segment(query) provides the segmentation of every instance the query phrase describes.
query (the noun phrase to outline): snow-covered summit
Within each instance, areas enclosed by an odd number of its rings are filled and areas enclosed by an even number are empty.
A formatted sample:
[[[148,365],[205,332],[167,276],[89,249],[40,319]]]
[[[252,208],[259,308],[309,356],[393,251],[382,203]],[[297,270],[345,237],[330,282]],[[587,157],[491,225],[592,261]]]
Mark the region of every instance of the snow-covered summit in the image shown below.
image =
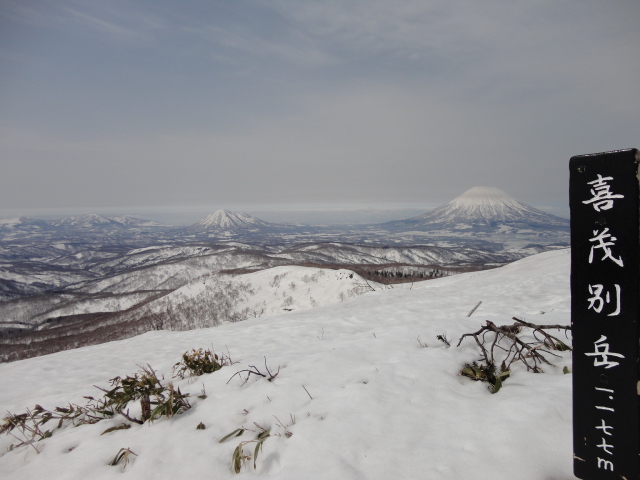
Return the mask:
[[[446,204],[413,219],[425,224],[460,224],[483,225],[494,225],[502,223],[511,224],[517,223],[533,226],[568,226],[568,220],[547,213],[520,202],[510,195],[495,187],[475,186]]]
[[[269,226],[269,224],[246,213],[242,212],[234,212],[224,209],[220,209],[210,214],[187,229],[191,232],[216,231],[226,231],[230,233],[239,233],[248,230],[253,230]]]

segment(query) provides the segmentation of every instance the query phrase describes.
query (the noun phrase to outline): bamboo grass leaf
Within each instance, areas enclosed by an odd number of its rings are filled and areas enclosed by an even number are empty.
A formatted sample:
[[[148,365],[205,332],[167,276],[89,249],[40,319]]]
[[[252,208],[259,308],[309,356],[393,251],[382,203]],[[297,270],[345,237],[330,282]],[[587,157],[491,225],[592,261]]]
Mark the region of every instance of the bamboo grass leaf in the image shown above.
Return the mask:
[[[101,436],[107,433],[109,433],[118,430],[124,429],[128,429],[132,426],[129,424],[121,424],[121,425],[109,428],[104,431],[101,435]]]
[[[262,444],[264,442],[260,441],[258,442],[257,443],[254,452],[254,471],[256,468],[256,464],[258,456],[259,451],[261,450]]]
[[[492,394],[496,394],[502,387],[502,381],[500,377],[497,378],[492,390]]]
[[[218,443],[222,443],[230,438],[235,437],[241,436],[244,432],[244,428],[240,428],[235,430],[221,439]]]
[[[243,444],[242,443],[238,445],[234,451],[232,458],[234,470],[236,474],[240,473],[242,464],[242,448]]]

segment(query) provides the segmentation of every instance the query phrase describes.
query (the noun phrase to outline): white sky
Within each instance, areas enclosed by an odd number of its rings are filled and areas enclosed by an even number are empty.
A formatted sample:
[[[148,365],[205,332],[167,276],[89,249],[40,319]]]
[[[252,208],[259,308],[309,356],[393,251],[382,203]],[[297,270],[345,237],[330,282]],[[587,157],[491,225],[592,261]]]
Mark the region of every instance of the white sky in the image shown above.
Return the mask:
[[[475,185],[495,186],[527,203],[566,214],[569,158],[574,155],[639,146],[640,104],[640,29],[640,3],[636,0],[501,1],[399,0],[304,1],[292,0],[187,1],[7,0],[0,3],[0,215],[23,211],[186,208],[194,205],[202,209],[318,205],[441,205]]]

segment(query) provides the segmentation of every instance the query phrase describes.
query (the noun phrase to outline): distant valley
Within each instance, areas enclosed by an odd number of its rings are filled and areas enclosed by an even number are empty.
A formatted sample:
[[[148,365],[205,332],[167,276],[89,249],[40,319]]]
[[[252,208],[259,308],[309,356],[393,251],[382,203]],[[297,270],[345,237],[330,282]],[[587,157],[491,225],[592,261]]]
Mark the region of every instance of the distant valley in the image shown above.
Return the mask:
[[[569,221],[527,206],[496,188],[474,187],[447,204],[414,218],[370,225],[301,225],[269,223],[241,212],[218,210],[189,227],[175,227],[130,217],[107,217],[94,214],[51,221],[26,218],[0,219],[0,361],[8,361],[133,336],[155,329],[177,330],[206,327],[335,303],[379,288],[410,287],[411,282],[501,265],[535,253],[569,246]]]

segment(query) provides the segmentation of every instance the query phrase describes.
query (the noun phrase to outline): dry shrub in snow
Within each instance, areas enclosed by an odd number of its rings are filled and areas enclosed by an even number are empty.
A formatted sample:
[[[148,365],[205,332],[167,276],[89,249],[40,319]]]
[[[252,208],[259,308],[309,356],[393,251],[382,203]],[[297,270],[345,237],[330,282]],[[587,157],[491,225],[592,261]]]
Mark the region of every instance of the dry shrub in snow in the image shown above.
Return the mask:
[[[546,355],[557,356],[553,351],[566,351],[572,349],[558,338],[550,334],[545,330],[564,330],[566,336],[571,329],[568,325],[538,325],[527,322],[517,317],[513,317],[515,324],[498,326],[487,320],[484,325],[476,332],[466,333],[461,336],[457,345],[458,347],[466,337],[472,337],[479,348],[481,357],[480,362],[467,363],[461,370],[459,374],[477,381],[489,382],[492,393],[497,393],[502,386],[502,382],[508,378],[511,372],[511,366],[516,362],[521,362],[527,370],[536,373],[542,373],[541,364],[552,365]]]
[[[14,437],[19,443],[11,445],[10,450],[25,445],[30,445],[39,453],[36,443],[52,436],[54,431],[70,425],[75,426],[94,423],[120,415],[132,423],[142,424],[147,421],[151,422],[163,416],[169,418],[182,413],[191,408],[188,398],[189,394],[184,394],[170,382],[164,384],[164,378],[159,378],[151,366],[148,365],[132,375],[128,375],[123,378],[118,376],[110,380],[110,388],[96,387],[104,393],[102,397],[96,398],[87,395],[88,404],[84,406],[69,403],[67,407],[56,407],[50,411],[37,404],[33,408],[19,414],[7,413],[0,425],[0,434],[5,433]],[[218,355],[209,350],[199,349],[185,352],[180,362],[174,365],[174,376],[183,379],[187,376],[191,377],[213,372],[233,363],[229,355]],[[130,424],[123,424],[106,430],[102,434],[117,430],[130,428]],[[122,450],[115,456],[120,458],[114,465],[122,459]],[[207,398],[203,391],[201,398]],[[136,413],[131,414],[131,407]],[[139,401],[139,405],[134,404]]]
[[[220,356],[209,349],[205,350],[201,348],[197,350],[193,349],[184,353],[180,362],[176,363],[173,368],[173,375],[183,380],[187,376],[192,377],[215,372],[225,366],[233,365],[230,356],[222,354]]]

